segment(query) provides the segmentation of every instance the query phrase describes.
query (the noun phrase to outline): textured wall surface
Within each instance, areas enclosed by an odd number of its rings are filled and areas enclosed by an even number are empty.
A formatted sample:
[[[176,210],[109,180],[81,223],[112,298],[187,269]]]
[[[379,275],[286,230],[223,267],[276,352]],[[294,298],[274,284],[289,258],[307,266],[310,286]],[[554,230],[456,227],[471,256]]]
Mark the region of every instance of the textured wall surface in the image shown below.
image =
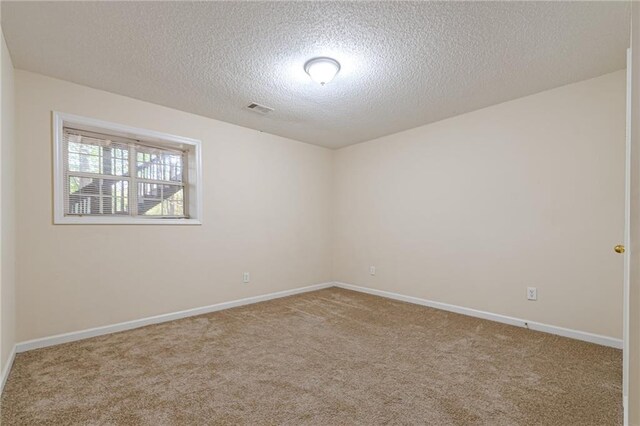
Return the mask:
[[[629,2],[44,2],[2,2],[4,30],[16,67],[151,102],[328,147],[337,147],[364,141],[537,92],[624,68],[629,38]],[[303,65],[311,57],[326,55],[333,57],[343,64],[338,77],[324,88],[312,82],[304,72]],[[253,101],[275,108],[274,113],[264,117],[243,108]]]
[[[334,166],[334,280],[370,287],[617,338],[622,336],[623,257],[613,253],[613,245],[623,242],[625,131],[625,71],[569,85],[337,151]],[[526,301],[526,286],[538,287],[538,302]],[[369,265],[377,266],[376,276],[369,275]]]
[[[16,100],[18,151],[18,273],[18,341],[119,322],[328,281],[331,273],[330,257],[329,212],[333,151],[299,142],[23,71],[16,71]],[[52,110],[60,111],[202,140],[203,186],[203,226],[131,225],[52,225],[52,141],[51,130]],[[251,284],[242,284],[242,271],[251,272]]]

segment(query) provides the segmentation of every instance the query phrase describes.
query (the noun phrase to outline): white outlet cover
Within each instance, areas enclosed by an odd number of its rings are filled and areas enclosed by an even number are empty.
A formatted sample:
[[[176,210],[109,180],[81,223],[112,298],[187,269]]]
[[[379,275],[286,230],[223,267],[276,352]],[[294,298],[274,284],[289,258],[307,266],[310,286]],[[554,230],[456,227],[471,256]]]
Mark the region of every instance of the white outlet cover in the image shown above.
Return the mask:
[[[370,266],[370,275],[374,276],[376,273],[376,267],[374,266]]]
[[[243,283],[248,283],[250,280],[250,273],[248,272],[244,272],[243,275]]]
[[[537,288],[533,287],[527,287],[527,299],[530,300],[534,301],[537,300]]]

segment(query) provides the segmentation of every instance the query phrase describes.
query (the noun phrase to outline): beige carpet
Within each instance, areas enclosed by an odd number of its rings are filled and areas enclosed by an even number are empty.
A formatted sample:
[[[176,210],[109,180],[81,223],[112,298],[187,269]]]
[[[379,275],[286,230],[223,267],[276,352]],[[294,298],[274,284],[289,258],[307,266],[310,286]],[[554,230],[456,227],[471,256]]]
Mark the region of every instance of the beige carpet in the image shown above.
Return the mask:
[[[226,424],[267,425],[354,425],[400,424],[457,425],[621,425],[621,351],[451,313],[333,288],[25,353],[17,356],[2,398],[2,425],[71,424],[155,425]]]

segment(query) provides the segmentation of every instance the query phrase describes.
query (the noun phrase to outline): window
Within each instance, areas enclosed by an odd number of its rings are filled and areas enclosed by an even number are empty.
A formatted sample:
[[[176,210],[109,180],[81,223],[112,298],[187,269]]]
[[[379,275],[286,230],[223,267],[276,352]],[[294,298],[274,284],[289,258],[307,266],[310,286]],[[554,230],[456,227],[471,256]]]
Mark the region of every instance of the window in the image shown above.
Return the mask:
[[[201,216],[200,198],[200,141],[138,129],[60,113],[54,113],[55,177],[54,222],[58,224],[73,223],[118,224],[199,224]]]

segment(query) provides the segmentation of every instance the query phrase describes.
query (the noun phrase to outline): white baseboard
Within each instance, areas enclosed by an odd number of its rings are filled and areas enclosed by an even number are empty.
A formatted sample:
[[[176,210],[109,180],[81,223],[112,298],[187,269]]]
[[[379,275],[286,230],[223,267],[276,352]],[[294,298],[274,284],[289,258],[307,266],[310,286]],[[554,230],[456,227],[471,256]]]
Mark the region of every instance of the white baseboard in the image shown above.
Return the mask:
[[[518,318],[463,307],[400,294],[386,291],[380,290],[339,282],[334,282],[335,286],[341,288],[411,303],[475,317],[530,329],[588,342],[620,349],[623,347],[623,341],[619,339],[561,327],[554,326]]]
[[[19,353],[35,349],[42,348],[108,334],[137,328],[145,326],[209,313],[231,308],[279,298],[312,291],[328,288],[334,286],[334,282],[328,282],[294,289],[277,292],[245,298],[227,302],[165,314],[104,326],[72,332],[21,342],[16,345],[14,352]]]
[[[5,384],[7,380],[13,364],[17,350],[16,345],[14,345],[8,359],[6,364],[0,373],[0,396],[4,389]]]
[[[159,315],[121,323],[88,329],[41,338],[18,343],[14,348],[10,360],[2,373],[0,385],[3,386],[6,379],[15,354],[31,350],[137,328],[145,326],[208,313],[302,293],[328,288],[333,286],[443,310],[503,323],[558,335],[620,349],[622,348],[622,340],[600,335],[545,324],[507,316],[419,298],[340,282],[328,282],[294,289],[277,292],[176,312]]]

